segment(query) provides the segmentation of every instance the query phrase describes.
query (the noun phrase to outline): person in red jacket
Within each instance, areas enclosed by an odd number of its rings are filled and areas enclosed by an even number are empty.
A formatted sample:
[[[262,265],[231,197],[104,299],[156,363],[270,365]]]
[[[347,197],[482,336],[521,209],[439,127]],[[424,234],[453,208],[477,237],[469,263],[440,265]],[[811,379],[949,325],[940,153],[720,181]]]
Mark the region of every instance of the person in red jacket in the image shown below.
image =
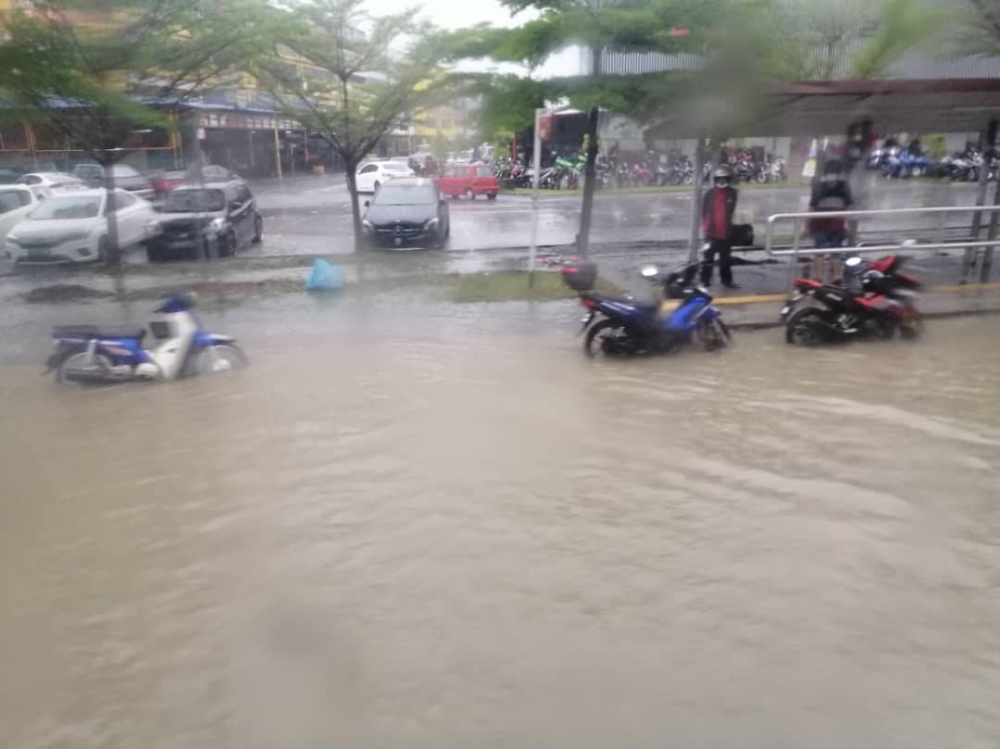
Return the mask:
[[[716,257],[719,259],[721,281],[725,287],[735,289],[740,286],[733,282],[731,264],[731,235],[733,218],[738,197],[738,191],[731,187],[731,170],[723,166],[716,170],[714,177],[714,187],[708,190],[704,197],[702,208],[702,233],[708,243],[701,272],[701,281],[704,286],[710,286]]]

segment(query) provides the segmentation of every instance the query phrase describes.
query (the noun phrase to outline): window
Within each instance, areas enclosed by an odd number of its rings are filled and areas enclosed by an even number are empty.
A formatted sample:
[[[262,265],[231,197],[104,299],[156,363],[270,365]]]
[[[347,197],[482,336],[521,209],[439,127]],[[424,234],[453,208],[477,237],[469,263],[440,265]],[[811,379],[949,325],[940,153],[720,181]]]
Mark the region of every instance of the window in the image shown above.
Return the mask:
[[[116,210],[121,210],[130,207],[136,203],[135,197],[126,192],[115,192],[110,198],[109,203],[113,201]]]
[[[41,184],[42,181],[41,178],[36,175],[25,175],[17,180],[17,184],[36,185]]]
[[[486,166],[476,167],[476,176],[481,177],[487,177],[494,176],[490,168]]]
[[[0,215],[12,211],[30,204],[30,197],[26,190],[9,190],[0,192]]]
[[[378,166],[373,164],[369,164],[360,170],[360,174],[365,174],[374,172],[378,170]]]
[[[446,177],[457,178],[464,176],[462,170],[456,167],[449,167],[446,171]]]
[[[59,220],[97,218],[100,209],[101,201],[100,196],[82,197],[71,195],[56,195],[41,203],[39,207],[33,210],[30,216],[30,220]]]

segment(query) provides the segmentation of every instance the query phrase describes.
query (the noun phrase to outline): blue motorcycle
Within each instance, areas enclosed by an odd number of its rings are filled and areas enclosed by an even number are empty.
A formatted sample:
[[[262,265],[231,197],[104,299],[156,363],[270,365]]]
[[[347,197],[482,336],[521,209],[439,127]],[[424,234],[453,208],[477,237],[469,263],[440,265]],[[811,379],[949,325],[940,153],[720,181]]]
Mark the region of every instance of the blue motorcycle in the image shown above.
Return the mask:
[[[660,302],[645,304],[632,299],[605,296],[592,291],[596,278],[596,266],[587,263],[562,269],[564,282],[579,293],[581,304],[588,310],[580,334],[585,332],[584,351],[589,358],[601,354],[608,356],[667,353],[695,343],[710,351],[725,347],[732,339],[718,309],[711,304],[713,298],[707,289],[693,282],[701,263],[694,262],[686,264],[664,276],[656,265],[642,268],[642,277],[663,287],[665,298]]]
[[[142,346],[147,332],[143,326],[104,326],[82,325],[59,326],[53,329],[54,352],[48,359],[46,372],[55,371],[57,382],[110,383],[134,380],[171,380],[184,376],[229,371],[243,366],[248,362],[233,337],[209,333],[194,312],[195,297],[192,293],[166,298],[155,311],[156,316],[148,325],[156,344],[151,349]]]

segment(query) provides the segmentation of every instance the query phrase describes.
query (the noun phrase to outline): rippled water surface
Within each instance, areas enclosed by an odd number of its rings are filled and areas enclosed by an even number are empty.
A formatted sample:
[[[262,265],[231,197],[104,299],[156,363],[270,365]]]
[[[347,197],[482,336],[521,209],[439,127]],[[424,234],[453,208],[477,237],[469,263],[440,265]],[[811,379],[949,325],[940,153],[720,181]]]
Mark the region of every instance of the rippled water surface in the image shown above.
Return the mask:
[[[255,365],[233,377],[95,390],[57,387],[21,363],[0,366],[0,595],[0,748],[121,747],[204,749],[563,747],[955,748],[996,747],[1000,734],[1000,342],[996,318],[937,323],[923,343],[804,351],[786,349],[776,332],[744,333],[729,352],[629,362],[584,362],[566,326],[533,334],[514,325],[481,329],[475,320],[383,325],[376,318],[327,330],[305,346],[270,331],[241,330]]]

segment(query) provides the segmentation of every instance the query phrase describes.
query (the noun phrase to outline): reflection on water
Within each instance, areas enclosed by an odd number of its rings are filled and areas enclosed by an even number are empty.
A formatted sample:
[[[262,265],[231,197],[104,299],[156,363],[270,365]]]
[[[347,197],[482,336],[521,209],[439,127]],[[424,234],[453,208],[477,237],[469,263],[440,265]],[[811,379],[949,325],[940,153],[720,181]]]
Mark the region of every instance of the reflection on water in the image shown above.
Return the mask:
[[[310,748],[315,747],[979,747],[1000,736],[1000,522],[996,511],[1000,414],[996,380],[1000,356],[990,319],[940,323],[922,345],[859,346],[816,352],[785,349],[776,333],[743,334],[732,351],[635,362],[584,362],[565,329],[531,335],[432,320],[429,340],[376,322],[329,331],[318,346],[293,351],[247,337],[255,366],[231,378],[98,390],[59,389],[20,365],[0,368],[4,492],[0,505],[0,717],[0,747]]]

